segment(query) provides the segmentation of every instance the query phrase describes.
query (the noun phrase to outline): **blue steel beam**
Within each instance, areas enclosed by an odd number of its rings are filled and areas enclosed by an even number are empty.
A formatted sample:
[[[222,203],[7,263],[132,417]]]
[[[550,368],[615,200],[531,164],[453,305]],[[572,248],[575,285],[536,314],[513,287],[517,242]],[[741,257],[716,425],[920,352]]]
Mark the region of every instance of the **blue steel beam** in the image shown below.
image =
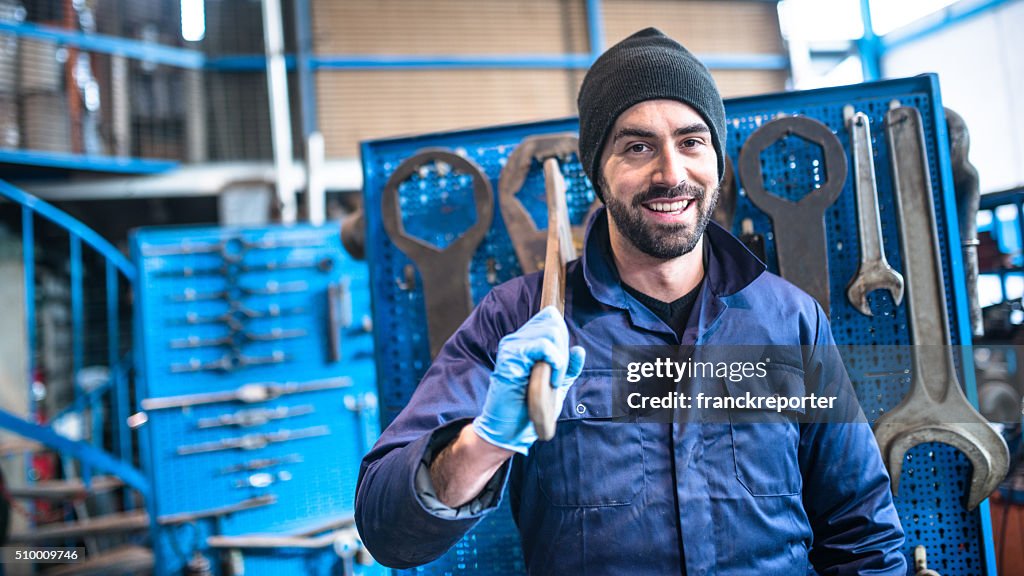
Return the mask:
[[[106,156],[98,156],[62,153],[28,150],[0,150],[0,164],[13,164],[99,172],[135,174],[153,174],[165,172],[178,166],[179,162],[172,160],[158,159],[129,158]]]
[[[111,54],[183,68],[200,69],[204,67],[205,57],[203,53],[198,51],[106,35],[87,33],[31,23],[15,23],[0,21],[0,33],[9,33],[22,37],[55,42],[76,47],[86,51]]]
[[[31,195],[0,179],[0,194],[23,206],[23,215],[37,214],[65,229],[71,234],[78,237],[105,258],[113,263],[129,282],[134,283],[137,276],[135,266],[116,248],[109,242],[84,224],[41,199]],[[32,229],[31,224],[23,226],[26,273],[30,271],[32,238],[31,233]],[[26,294],[31,296],[32,276],[26,274]],[[33,299],[29,298],[26,305],[31,306]],[[24,218],[23,220],[30,223],[32,219]]]
[[[503,69],[558,69],[571,68],[586,69],[593,63],[592,54],[534,54],[530,55],[442,55],[420,56],[396,55],[325,55],[315,56],[311,59],[314,69],[388,69],[403,68],[434,69],[467,69],[480,68]],[[784,55],[762,54],[740,54],[715,53],[697,55],[710,69],[782,70],[787,68],[788,60]]]
[[[317,122],[316,95],[311,63],[312,47],[311,21],[309,0],[295,0],[295,25],[297,45],[297,54],[296,58],[298,75],[301,116],[304,136],[308,138],[309,135],[317,131]]]
[[[586,11],[589,45],[592,58],[596,59],[603,51],[605,42],[603,20],[603,13],[601,9],[601,0],[586,0]]]
[[[1020,0],[960,0],[952,5],[885,35],[880,38],[883,51],[888,51],[911,42],[941,31],[964,21],[1002,6]]]
[[[870,0],[860,0],[860,9],[863,27],[863,35],[857,42],[865,82],[881,79],[881,63],[883,48],[880,39],[874,31],[870,5]]]

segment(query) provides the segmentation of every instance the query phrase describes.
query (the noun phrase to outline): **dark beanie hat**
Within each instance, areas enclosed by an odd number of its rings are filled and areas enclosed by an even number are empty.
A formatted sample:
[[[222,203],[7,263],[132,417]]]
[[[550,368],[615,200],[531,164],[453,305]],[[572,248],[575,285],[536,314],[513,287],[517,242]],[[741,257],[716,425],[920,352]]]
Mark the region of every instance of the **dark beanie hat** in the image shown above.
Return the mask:
[[[724,106],[716,85],[707,68],[684,47],[655,28],[651,27],[640,31],[611,47],[594,62],[583,81],[578,97],[580,129],[579,149],[582,165],[603,202],[603,193],[596,184],[602,150],[609,133],[617,118],[630,107],[641,102],[656,99],[668,99],[680,101],[694,108],[703,118],[710,128],[712,142],[717,155],[719,181],[724,173],[723,146],[726,134]]]

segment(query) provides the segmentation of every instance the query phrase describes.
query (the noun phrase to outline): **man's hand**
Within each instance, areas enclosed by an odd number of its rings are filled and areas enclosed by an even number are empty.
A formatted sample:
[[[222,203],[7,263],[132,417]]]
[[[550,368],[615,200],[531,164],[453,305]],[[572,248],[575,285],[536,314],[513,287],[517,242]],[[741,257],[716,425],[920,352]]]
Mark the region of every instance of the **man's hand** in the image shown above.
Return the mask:
[[[526,400],[528,382],[532,366],[539,361],[544,361],[552,366],[551,384],[556,390],[559,410],[570,387],[582,371],[585,359],[585,351],[581,346],[568,347],[569,335],[564,319],[555,307],[545,307],[516,331],[506,336],[500,341],[494,369],[482,412],[472,423],[475,433],[490,444],[525,455],[538,436],[530,420]]]

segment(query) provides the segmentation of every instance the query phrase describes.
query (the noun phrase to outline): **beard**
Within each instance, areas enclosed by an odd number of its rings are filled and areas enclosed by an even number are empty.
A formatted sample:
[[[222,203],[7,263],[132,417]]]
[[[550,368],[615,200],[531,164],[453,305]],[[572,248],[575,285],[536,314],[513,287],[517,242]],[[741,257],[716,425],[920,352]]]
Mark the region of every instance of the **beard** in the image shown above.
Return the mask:
[[[665,260],[676,258],[691,252],[696,246],[710,220],[718,200],[719,190],[717,186],[709,192],[699,186],[685,182],[673,188],[653,187],[635,196],[629,203],[608,193],[609,188],[602,175],[600,184],[605,193],[606,207],[617,228],[627,240],[643,253],[658,259]],[[696,223],[692,226],[680,223],[664,224],[653,222],[644,217],[643,212],[646,208],[642,204],[647,201],[659,198],[670,199],[684,197],[693,197],[692,208],[696,210]]]

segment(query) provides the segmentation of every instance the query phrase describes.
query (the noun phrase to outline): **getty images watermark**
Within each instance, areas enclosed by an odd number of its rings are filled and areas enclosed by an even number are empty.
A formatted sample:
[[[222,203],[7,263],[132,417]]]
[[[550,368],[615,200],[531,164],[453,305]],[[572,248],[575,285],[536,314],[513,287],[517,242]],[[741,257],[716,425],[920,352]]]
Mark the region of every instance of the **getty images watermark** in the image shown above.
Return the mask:
[[[618,422],[785,423],[839,423],[872,422],[904,401],[912,387],[975,386],[973,357],[956,347],[877,346],[620,346],[612,348],[611,370],[591,365],[571,392],[566,404],[578,414],[607,416]],[[1018,398],[988,418],[1020,423],[1022,407]],[[971,369],[968,377],[962,370]]]

